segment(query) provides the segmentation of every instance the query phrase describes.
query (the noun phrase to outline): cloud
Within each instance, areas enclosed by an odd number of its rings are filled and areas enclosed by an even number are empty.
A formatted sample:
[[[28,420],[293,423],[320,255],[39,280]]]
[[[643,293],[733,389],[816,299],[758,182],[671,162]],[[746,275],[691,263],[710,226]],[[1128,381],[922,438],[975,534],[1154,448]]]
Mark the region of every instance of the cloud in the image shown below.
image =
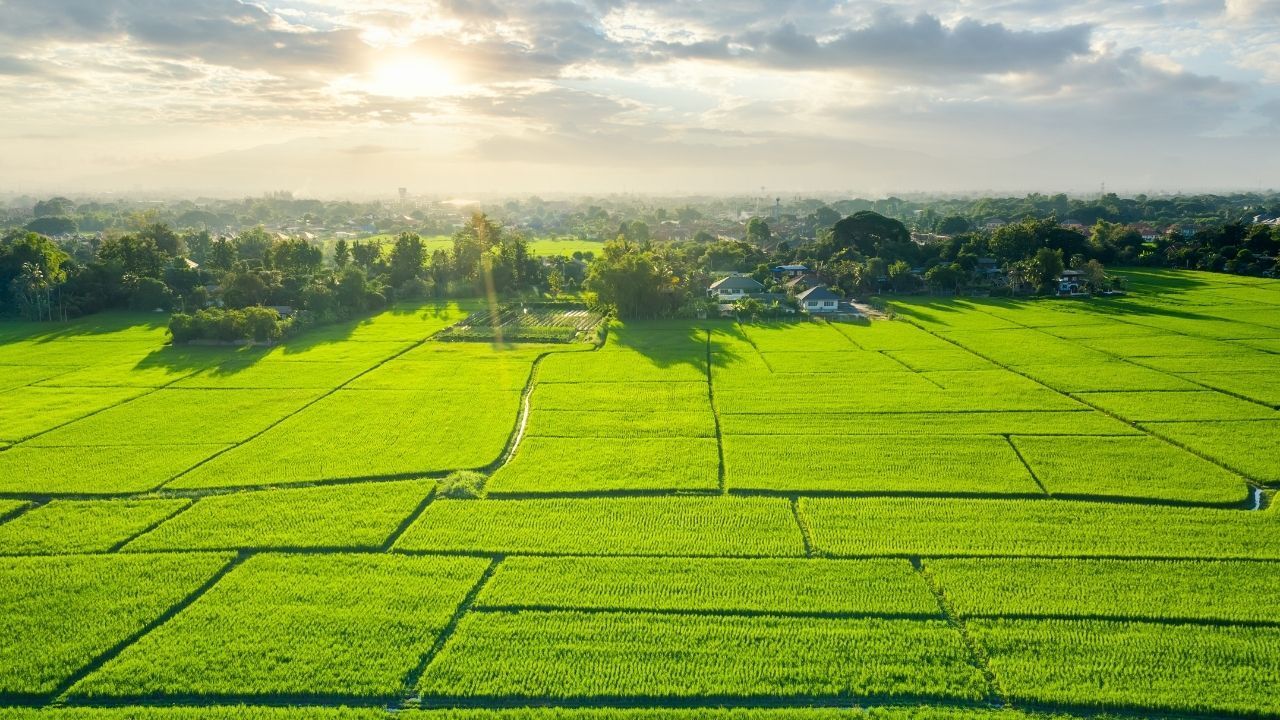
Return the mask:
[[[46,74],[47,70],[32,62],[11,56],[0,56],[0,76],[34,76]]]
[[[949,27],[932,15],[922,14],[908,21],[886,10],[877,14],[871,24],[826,37],[803,33],[790,23],[768,33],[754,33],[707,42],[662,45],[670,56],[744,62],[784,70],[872,69],[893,74],[944,76],[1005,73],[1051,67],[1089,52],[1091,26],[1082,24],[1049,31],[1012,30],[999,23],[984,23],[966,18]]]

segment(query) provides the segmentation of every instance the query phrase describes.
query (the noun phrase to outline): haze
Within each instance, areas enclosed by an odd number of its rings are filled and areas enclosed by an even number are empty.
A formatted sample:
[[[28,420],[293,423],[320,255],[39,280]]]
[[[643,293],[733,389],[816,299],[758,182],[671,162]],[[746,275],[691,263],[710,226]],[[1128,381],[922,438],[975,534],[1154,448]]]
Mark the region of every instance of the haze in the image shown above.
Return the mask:
[[[823,191],[860,193],[1023,191],[1178,191],[1271,188],[1280,182],[1280,2],[1273,0],[1139,2],[1026,0],[931,2],[590,0],[557,2],[316,0],[0,0],[0,86],[6,109],[0,120],[0,191],[33,193],[160,192],[236,196],[280,189],[317,197],[390,195],[400,186],[422,194],[538,193]]]

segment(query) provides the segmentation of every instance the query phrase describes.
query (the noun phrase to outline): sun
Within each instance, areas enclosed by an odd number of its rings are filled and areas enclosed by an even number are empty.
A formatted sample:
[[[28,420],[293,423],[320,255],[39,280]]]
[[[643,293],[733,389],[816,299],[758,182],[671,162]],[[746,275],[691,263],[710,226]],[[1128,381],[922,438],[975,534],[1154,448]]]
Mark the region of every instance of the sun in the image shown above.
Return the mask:
[[[456,76],[447,65],[433,58],[420,55],[394,57],[376,66],[367,77],[366,89],[369,93],[388,97],[411,98],[444,96],[455,93],[458,89]]]

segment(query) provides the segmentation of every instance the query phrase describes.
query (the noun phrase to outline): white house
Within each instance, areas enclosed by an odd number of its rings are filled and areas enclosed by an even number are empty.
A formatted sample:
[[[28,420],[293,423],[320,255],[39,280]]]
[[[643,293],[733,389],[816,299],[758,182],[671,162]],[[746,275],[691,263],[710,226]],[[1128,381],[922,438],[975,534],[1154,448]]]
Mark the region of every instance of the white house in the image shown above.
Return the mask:
[[[835,313],[839,311],[840,297],[824,286],[819,285],[811,288],[797,295],[797,299],[804,311],[812,314]]]
[[[732,275],[710,284],[708,291],[709,296],[724,302],[733,302],[737,300],[764,292],[765,288],[761,283],[748,276],[740,275]]]

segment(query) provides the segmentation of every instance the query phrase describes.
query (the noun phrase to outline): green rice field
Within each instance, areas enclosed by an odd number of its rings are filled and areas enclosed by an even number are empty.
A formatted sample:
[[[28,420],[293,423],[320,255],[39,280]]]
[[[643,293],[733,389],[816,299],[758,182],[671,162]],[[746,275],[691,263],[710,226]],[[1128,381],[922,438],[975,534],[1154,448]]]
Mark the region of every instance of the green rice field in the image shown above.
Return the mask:
[[[1189,272],[1128,270],[1130,295],[1083,301],[902,297],[887,318],[861,322],[685,320],[611,323],[600,344],[441,342],[435,336],[479,306],[471,302],[400,306],[362,321],[315,329],[271,347],[170,347],[162,317],[117,312],[60,324],[0,324],[0,720],[994,720],[1280,716],[1280,509],[1280,281]]]

